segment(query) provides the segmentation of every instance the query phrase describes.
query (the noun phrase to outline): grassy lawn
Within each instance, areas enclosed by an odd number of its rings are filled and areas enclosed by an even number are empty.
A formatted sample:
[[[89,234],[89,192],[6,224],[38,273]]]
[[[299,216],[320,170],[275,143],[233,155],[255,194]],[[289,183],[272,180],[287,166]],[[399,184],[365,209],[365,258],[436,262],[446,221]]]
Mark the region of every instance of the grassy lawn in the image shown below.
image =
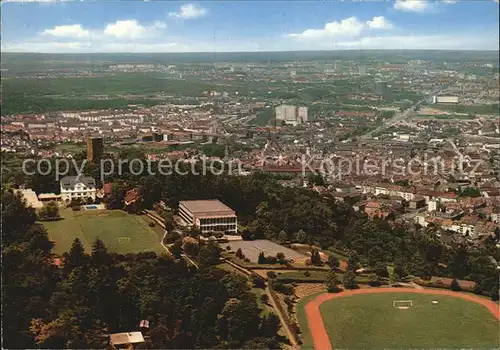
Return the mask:
[[[309,271],[309,276],[305,276],[305,271],[295,271],[287,272],[285,271],[281,272],[281,271],[277,273],[277,279],[284,282],[322,282],[326,280],[327,271]],[[339,278],[342,275],[338,274]]]
[[[63,219],[58,221],[48,222],[42,222],[47,231],[50,239],[55,242],[54,252],[59,255],[69,250],[74,239],[79,238],[83,243],[87,251],[90,252],[93,242],[99,237],[111,252],[122,253],[134,253],[150,251],[159,252],[165,251],[160,244],[160,240],[163,234],[162,229],[158,225],[152,228],[148,226],[150,220],[146,216],[129,214],[123,211],[117,210],[105,210],[85,211],[73,212],[70,208],[60,209],[60,214]]]
[[[389,293],[385,294],[362,295],[352,296],[326,302],[320,307],[325,325],[334,347],[341,348],[498,348],[500,344],[498,336],[498,321],[482,306],[457,298],[444,296],[422,295],[407,293]],[[401,310],[393,307],[393,300],[413,300],[413,306],[406,310]],[[304,318],[302,306],[298,312],[302,327],[305,328]],[[305,345],[311,346],[310,339],[305,335]],[[436,299],[439,303],[435,305],[430,302]]]

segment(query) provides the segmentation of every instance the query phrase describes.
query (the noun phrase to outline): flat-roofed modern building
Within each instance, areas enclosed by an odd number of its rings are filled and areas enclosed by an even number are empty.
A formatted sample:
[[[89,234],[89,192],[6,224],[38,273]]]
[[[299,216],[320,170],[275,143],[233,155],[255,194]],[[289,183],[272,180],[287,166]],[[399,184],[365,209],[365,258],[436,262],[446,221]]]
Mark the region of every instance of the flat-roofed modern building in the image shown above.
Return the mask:
[[[190,225],[200,228],[202,233],[211,232],[223,232],[231,234],[237,234],[237,217],[235,212],[230,208],[218,200],[191,200],[187,201],[179,201],[179,216]]]

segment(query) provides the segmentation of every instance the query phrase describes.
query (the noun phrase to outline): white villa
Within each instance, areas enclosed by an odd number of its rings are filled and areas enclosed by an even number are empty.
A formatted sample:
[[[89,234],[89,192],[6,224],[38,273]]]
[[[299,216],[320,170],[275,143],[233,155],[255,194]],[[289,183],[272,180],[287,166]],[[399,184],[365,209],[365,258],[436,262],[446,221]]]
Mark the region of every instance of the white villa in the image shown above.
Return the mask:
[[[96,183],[94,179],[95,178],[79,175],[77,176],[66,176],[62,178],[60,182],[60,186],[61,200],[64,202],[70,202],[74,199],[79,199],[83,201],[90,197],[94,201],[96,197]]]

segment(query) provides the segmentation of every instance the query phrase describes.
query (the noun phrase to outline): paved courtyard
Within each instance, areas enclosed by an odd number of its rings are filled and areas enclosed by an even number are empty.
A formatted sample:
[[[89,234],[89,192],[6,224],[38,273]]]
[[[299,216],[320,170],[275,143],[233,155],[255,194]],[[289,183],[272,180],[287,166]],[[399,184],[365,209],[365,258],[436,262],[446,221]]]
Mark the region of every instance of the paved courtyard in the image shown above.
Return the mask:
[[[227,243],[222,244],[223,248],[229,245],[232,251],[236,251],[240,248],[245,256],[253,262],[258,262],[258,257],[261,252],[264,252],[265,256],[276,256],[277,253],[284,253],[286,258],[295,260],[305,258],[306,256],[298,252],[275,243],[268,240],[256,240],[252,241],[235,241]]]

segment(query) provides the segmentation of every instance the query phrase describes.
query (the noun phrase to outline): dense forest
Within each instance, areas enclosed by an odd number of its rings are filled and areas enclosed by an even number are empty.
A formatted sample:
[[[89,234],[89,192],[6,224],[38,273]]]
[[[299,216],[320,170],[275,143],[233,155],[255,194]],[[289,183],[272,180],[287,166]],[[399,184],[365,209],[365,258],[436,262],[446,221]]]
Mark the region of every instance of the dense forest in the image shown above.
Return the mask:
[[[35,223],[36,216],[33,208],[26,208],[22,200],[11,192],[2,190],[3,244],[2,248],[3,344],[4,348],[102,348],[107,346],[107,333],[137,331],[141,319],[150,321],[149,339],[140,348],[278,348],[279,344],[276,339],[279,327],[279,319],[272,313],[263,317],[246,279],[211,266],[218,261],[219,247],[211,244],[202,247],[199,253],[200,268],[187,267],[184,260],[151,253],[121,255],[109,253],[100,239],[94,243],[91,254],[85,252],[80,241],[75,240],[70,251],[64,255],[62,269],[52,263],[52,246],[43,227]]]

